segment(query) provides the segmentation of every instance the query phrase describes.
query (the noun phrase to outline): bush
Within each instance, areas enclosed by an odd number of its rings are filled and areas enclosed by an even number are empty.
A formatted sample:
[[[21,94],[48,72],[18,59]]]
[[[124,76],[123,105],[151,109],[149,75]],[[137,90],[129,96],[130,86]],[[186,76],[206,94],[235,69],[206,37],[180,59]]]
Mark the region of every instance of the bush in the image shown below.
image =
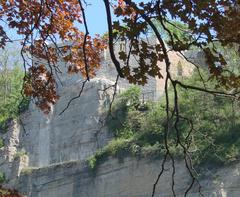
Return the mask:
[[[6,180],[5,173],[1,172],[0,173],[0,184],[4,183]]]
[[[17,158],[23,157],[22,156],[26,155],[26,151],[24,150],[20,150],[16,152],[14,156],[15,160]]]
[[[107,121],[107,125],[110,131],[117,135],[119,130],[124,127],[123,124],[127,120],[129,111],[136,109],[140,104],[140,100],[139,100],[141,92],[139,87],[135,86],[132,86],[121,94],[117,96],[113,104],[111,111],[111,117],[110,115]]]
[[[190,153],[193,161],[196,166],[213,166],[225,164],[238,160],[240,153],[240,116],[239,103],[233,100],[215,96],[200,92],[182,90],[180,87],[178,90],[180,115],[192,120],[194,128],[190,135],[191,127],[190,122],[184,118],[180,118],[178,124],[179,136],[182,144],[188,147]],[[117,97],[113,105],[112,113],[114,118],[108,121],[109,130],[114,133],[115,137],[112,141],[92,158],[90,164],[92,166],[96,166],[100,160],[109,156],[120,157],[118,156],[130,155],[157,158],[161,157],[166,151],[164,137],[166,123],[166,113],[164,104],[160,102],[146,104],[146,110],[139,110],[140,103],[140,88],[132,87]],[[183,158],[184,154],[184,150],[180,145],[176,146],[177,142],[177,133],[174,127],[176,117],[172,116],[170,123],[170,132],[168,135],[168,147],[171,153],[176,158]],[[201,84],[201,80],[194,74],[186,83],[198,86]],[[214,88],[214,81],[208,85]],[[173,103],[170,103],[170,108],[173,108]],[[168,93],[172,95],[172,90]]]
[[[8,123],[7,125],[8,121],[7,119],[4,119],[0,121],[0,132],[2,133],[6,133],[8,128]]]
[[[19,103],[18,110],[19,108],[19,113],[22,113],[26,111],[29,107],[30,102],[30,98],[28,97],[24,97],[23,99],[22,97],[22,101]]]
[[[88,164],[91,169],[95,169],[97,162],[96,156],[94,155],[90,157],[89,157],[87,161],[88,161]]]

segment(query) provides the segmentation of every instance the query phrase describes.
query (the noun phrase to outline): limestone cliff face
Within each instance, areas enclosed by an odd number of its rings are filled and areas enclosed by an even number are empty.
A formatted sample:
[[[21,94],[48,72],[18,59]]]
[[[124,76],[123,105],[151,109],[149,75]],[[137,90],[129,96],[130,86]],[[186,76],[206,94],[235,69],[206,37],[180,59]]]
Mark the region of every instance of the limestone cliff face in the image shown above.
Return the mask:
[[[31,103],[29,110],[21,115],[21,127],[17,122],[13,122],[10,126],[9,132],[3,136],[6,146],[0,152],[0,170],[6,172],[7,181],[6,185],[16,188],[26,196],[31,197],[146,197],[151,196],[153,185],[160,170],[161,164],[161,160],[154,160],[130,158],[129,157],[121,160],[111,158],[97,167],[96,171],[90,170],[86,163],[87,158],[107,144],[112,137],[104,124],[108,107],[114,91],[114,70],[108,65],[104,64],[103,68],[98,73],[97,78],[86,83],[81,95],[81,97],[77,98],[82,88],[83,81],[79,75],[70,76],[58,74],[58,93],[61,97],[58,103],[52,107],[51,113],[45,116]],[[202,189],[206,196],[219,197],[236,197],[240,196],[240,175],[239,177],[240,163],[235,165],[210,172],[201,181]],[[183,162],[177,160],[176,165],[175,187],[177,195],[182,197],[191,180]],[[171,175],[172,173],[171,164],[167,162],[165,172],[157,187],[157,191],[155,196],[167,197],[172,196],[171,189]],[[148,85],[142,89],[145,91],[153,91],[158,94],[162,93],[163,79],[151,79]],[[184,62],[178,55],[172,54],[175,64]],[[196,184],[189,196],[199,196]],[[187,76],[191,73],[192,67],[183,70],[183,76]],[[121,88],[128,86],[126,82],[122,80],[119,85]],[[70,104],[66,110],[68,103],[73,97],[77,97]],[[66,65],[61,61],[61,68],[66,70]],[[173,68],[173,72],[178,72],[176,68]],[[64,113],[60,114],[65,109]]]
[[[17,177],[19,176],[22,169],[23,168],[28,166],[28,158],[24,153],[20,151],[20,127],[17,121],[10,121],[8,124],[8,132],[6,133],[1,134],[1,139],[3,139],[4,143],[4,148],[3,146],[0,150],[0,170],[3,174],[4,172],[5,179],[9,186],[14,186]]]
[[[45,116],[32,105],[30,110],[21,118],[24,123],[24,133],[22,139],[22,145],[28,153],[29,159],[29,165],[35,167],[42,167],[57,163],[60,163],[73,160],[84,160],[92,154],[99,148],[106,144],[108,138],[105,126],[103,124],[105,116],[103,115],[107,108],[108,102],[112,94],[113,88],[109,88],[107,91],[103,91],[106,87],[110,87],[114,84],[106,79],[101,79],[95,78],[86,84],[80,97],[72,101],[67,109],[66,108],[70,100],[78,95],[82,87],[82,81],[78,82],[60,90],[59,93],[61,96],[60,100],[52,109],[51,113]],[[65,109],[64,113],[60,114]]]
[[[19,181],[18,189],[31,197],[150,197],[151,195],[154,183],[160,170],[161,160],[153,160],[155,161],[144,159],[138,160],[134,158],[126,158],[120,162],[118,159],[109,158],[109,160],[98,167],[96,172],[91,171],[84,162],[77,161],[58,164],[46,167],[22,171]],[[239,197],[240,191],[240,177],[239,175],[240,165],[236,164],[227,168],[223,168],[209,174],[207,178],[201,179],[200,183],[202,187],[202,193],[207,197]],[[188,175],[187,171],[183,162],[177,161],[176,165],[175,186],[176,196],[184,196],[185,191],[189,185],[191,180]],[[169,197],[173,196],[171,192],[171,179],[172,171],[170,161],[166,165],[166,170],[159,182],[157,186],[156,195],[158,197]],[[199,196],[198,187],[195,185],[188,196],[193,197]]]

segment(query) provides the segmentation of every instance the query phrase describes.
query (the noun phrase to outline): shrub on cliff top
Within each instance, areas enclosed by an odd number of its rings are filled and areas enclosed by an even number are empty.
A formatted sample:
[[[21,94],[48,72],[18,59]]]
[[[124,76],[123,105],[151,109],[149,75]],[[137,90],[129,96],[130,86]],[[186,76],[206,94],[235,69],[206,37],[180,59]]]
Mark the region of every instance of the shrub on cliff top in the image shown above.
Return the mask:
[[[234,100],[215,96],[204,93],[193,91],[184,91],[179,88],[179,109],[181,117],[178,124],[179,133],[179,137],[188,150],[194,162],[197,166],[216,165],[226,164],[238,159],[240,155],[240,134],[239,136],[240,120],[239,103]],[[166,124],[166,114],[163,102],[149,103],[145,104],[148,110],[142,111],[138,107],[141,103],[139,98],[140,93],[135,86],[128,90],[117,97],[112,110],[113,119],[109,121],[109,129],[114,132],[115,138],[105,147],[92,158],[92,167],[98,164],[98,161],[107,156],[117,156],[126,154],[134,156],[149,157],[153,158],[160,157],[167,151],[164,145],[164,131]],[[174,125],[176,117],[172,117],[170,123],[171,131],[168,137],[169,150],[176,157],[182,158],[184,150],[177,144],[177,134]],[[201,83],[201,79],[194,74],[188,81],[196,84]],[[193,128],[191,128],[190,120],[192,122]],[[174,103],[170,103],[171,108]],[[214,82],[209,85],[214,85]]]

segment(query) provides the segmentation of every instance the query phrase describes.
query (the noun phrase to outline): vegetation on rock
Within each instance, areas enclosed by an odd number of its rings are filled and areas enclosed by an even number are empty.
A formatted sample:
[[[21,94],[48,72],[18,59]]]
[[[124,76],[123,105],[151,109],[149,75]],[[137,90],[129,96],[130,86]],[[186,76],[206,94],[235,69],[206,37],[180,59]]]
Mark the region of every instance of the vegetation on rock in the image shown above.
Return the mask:
[[[7,128],[8,124],[8,121],[15,118],[19,115],[19,113],[23,111],[27,108],[29,103],[29,99],[21,94],[23,83],[24,72],[21,67],[22,66],[19,61],[20,60],[14,59],[15,55],[8,51],[2,51],[2,53],[0,59],[0,113],[0,131],[5,132]]]
[[[22,195],[21,195],[15,190],[10,189],[6,188],[5,188],[0,185],[0,196],[3,197],[22,197]]]
[[[14,156],[15,159],[19,158],[27,154],[25,150],[20,150],[16,152]]]
[[[1,137],[0,140],[0,149],[4,147],[4,141]]]
[[[228,164],[239,159],[240,155],[240,138],[239,134],[240,118],[240,111],[239,113],[240,104],[236,100],[220,96],[212,95],[205,93],[192,90],[187,91],[179,88],[179,103],[180,119],[178,125],[181,142],[187,147],[195,166],[201,167],[202,166],[208,167]],[[141,103],[140,90],[138,87],[132,87],[121,94],[117,96],[116,100],[112,108],[112,117],[108,123],[110,131],[114,133],[115,138],[111,142],[89,159],[90,168],[94,168],[100,162],[109,156],[118,157],[122,157],[128,155],[139,157],[156,158],[162,157],[166,152],[164,144],[164,131],[166,124],[166,120],[164,103],[161,98],[159,102],[153,102]],[[168,138],[170,153],[180,159],[184,156],[184,151],[179,144],[175,128],[176,117],[173,115],[170,121],[170,132]],[[202,81],[198,74],[194,73],[192,77],[186,80],[188,84],[199,85]],[[173,111],[174,103],[173,100],[169,105]],[[213,81],[208,84],[215,87],[215,82]],[[173,94],[172,88],[169,94]]]
[[[5,176],[6,175],[2,172],[0,172],[0,184],[4,183],[6,179]]]

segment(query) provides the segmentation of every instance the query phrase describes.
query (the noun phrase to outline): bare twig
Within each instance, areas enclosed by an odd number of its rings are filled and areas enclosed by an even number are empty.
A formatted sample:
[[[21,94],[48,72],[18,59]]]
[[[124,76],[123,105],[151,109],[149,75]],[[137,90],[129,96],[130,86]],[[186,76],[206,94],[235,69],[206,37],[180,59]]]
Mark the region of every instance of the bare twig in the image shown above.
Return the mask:
[[[86,51],[86,47],[87,39],[89,35],[89,33],[86,19],[85,12],[85,11],[82,5],[81,0],[78,0],[82,13],[83,19],[85,30],[84,40],[83,45],[83,51],[84,59],[85,67],[86,77],[88,81],[90,80],[89,75],[89,68],[87,56]]]
[[[69,107],[72,102],[77,99],[80,98],[83,92],[85,86],[88,80],[87,79],[83,81],[82,84],[81,88],[78,95],[70,99],[69,102],[68,102],[66,107],[60,112],[59,116],[63,114]]]

